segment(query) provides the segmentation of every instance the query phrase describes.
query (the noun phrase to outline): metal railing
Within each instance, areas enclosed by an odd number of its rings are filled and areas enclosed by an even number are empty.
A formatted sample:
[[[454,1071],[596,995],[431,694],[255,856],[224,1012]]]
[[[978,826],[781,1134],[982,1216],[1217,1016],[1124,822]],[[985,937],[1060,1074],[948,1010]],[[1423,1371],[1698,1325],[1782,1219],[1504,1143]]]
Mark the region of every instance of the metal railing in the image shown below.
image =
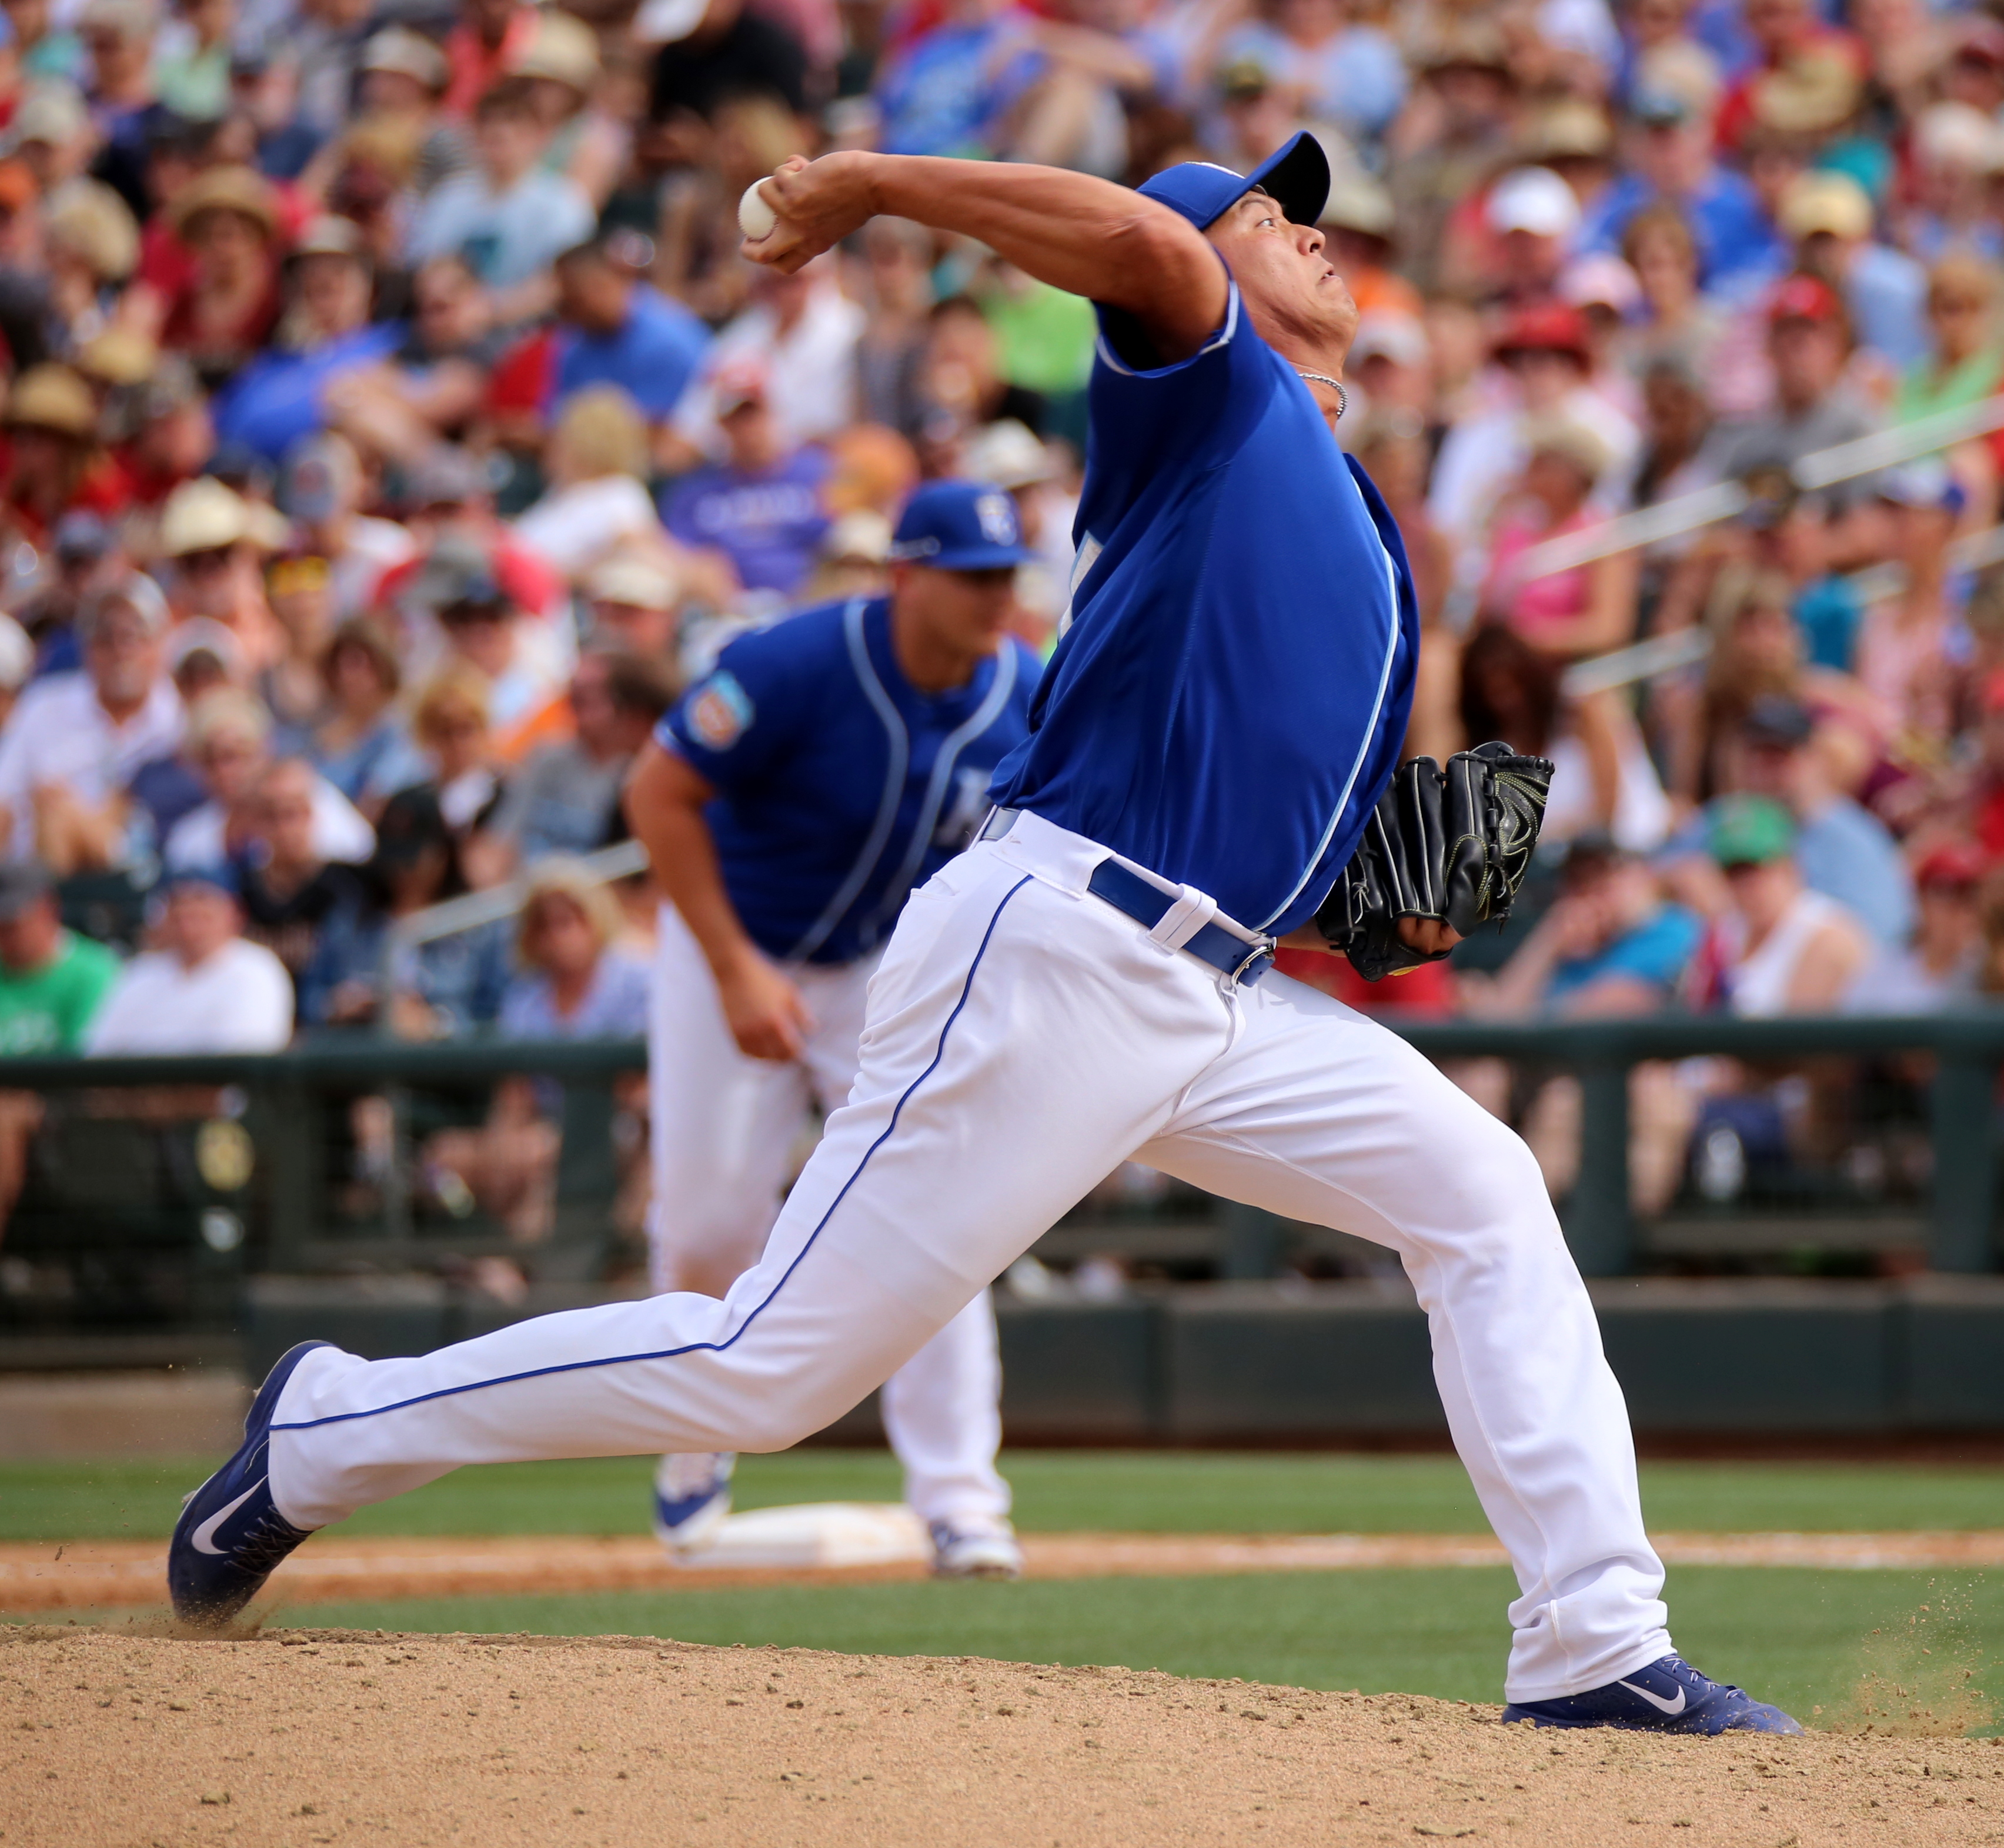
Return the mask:
[[[1931,1174],[1924,1206],[1924,1249],[1929,1268],[1947,1273],[1981,1273],[1996,1268],[1997,1158],[1995,1131],[1999,1068],[2004,1066],[2004,1008],[1974,1005],[1961,1012],[1918,1017],[1841,1016],[1750,1019],[1673,1014],[1567,1023],[1441,1022],[1401,1027],[1404,1037],[1435,1060],[1489,1057],[1529,1062],[1567,1071],[1581,1082],[1582,1110],[1579,1176],[1563,1208],[1567,1236],[1582,1270],[1590,1275],[1621,1275],[1634,1266],[1638,1229],[1630,1202],[1628,1073],[1643,1061],[1721,1056],[1765,1065],[1794,1061],[1864,1060],[1919,1053],[1933,1062],[1924,1087]]]
[[[1519,573],[1527,582],[1736,518],[1753,504],[1753,495],[1743,482],[1729,480],[1669,499],[1527,549],[1519,563]],[[2004,429],[2004,394],[1971,406],[1950,410],[1803,456],[1787,470],[1792,485],[1801,492],[1813,492],[1935,454],[1943,448]]]
[[[393,1047],[359,1034],[355,1041],[256,1057],[9,1060],[0,1070],[5,1089],[39,1092],[49,1115],[38,1141],[54,1143],[0,1240],[0,1322],[23,1327],[38,1266],[93,1264],[114,1282],[178,1256],[217,1317],[246,1274],[433,1274],[489,1254],[520,1256],[540,1281],[583,1283],[637,1264],[637,1247],[615,1233],[609,1208],[638,1156],[638,1120],[623,1117],[618,1087],[645,1064],[642,1042],[534,1043],[497,1040]],[[1571,1023],[1426,1022],[1395,1028],[1436,1061],[1501,1059],[1521,1071],[1577,1078],[1581,1100],[1578,1178],[1560,1205],[1569,1243],[1588,1275],[1619,1275],[1657,1261],[1668,1227],[1690,1249],[1729,1254],[1755,1220],[1784,1232],[1761,1248],[1917,1246],[1936,1271],[1972,1274],[1998,1268],[1997,1093],[2004,1060],[2004,1008],[1980,1007],[1936,1017],[1750,1019],[1670,1015]],[[1906,1197],[1841,1198],[1834,1190],[1742,1205],[1723,1216],[1687,1191],[1669,1215],[1640,1221],[1630,1205],[1630,1073],[1639,1063],[1711,1056],[1739,1059],[1760,1071],[1812,1061],[1827,1073],[1896,1061],[1916,1100],[1912,1134],[1927,1153],[1925,1177]],[[1161,1260],[1151,1275],[1198,1276],[1273,1274],[1295,1251],[1344,1244],[1339,1235],[1246,1217],[1245,1210],[1186,1192],[1155,1210],[1091,1202],[1048,1233],[1039,1252],[1060,1264],[1099,1253]],[[547,1233],[528,1248],[485,1212],[425,1191],[425,1148],[441,1124],[477,1121],[497,1081],[517,1075],[538,1079],[559,1128]],[[388,1159],[363,1176],[352,1122],[360,1099],[392,1122]],[[173,1289],[149,1313],[173,1313]]]
[[[409,953],[423,945],[508,919],[519,913],[526,903],[532,876],[520,875],[492,886],[437,903],[393,921],[384,938],[377,971],[381,992],[387,997],[394,991],[397,972]],[[578,857],[580,868],[598,880],[609,882],[646,871],[649,862],[646,849],[638,840],[630,838]],[[379,1030],[387,1037],[391,1033],[390,1009],[385,1007],[379,1016]]]

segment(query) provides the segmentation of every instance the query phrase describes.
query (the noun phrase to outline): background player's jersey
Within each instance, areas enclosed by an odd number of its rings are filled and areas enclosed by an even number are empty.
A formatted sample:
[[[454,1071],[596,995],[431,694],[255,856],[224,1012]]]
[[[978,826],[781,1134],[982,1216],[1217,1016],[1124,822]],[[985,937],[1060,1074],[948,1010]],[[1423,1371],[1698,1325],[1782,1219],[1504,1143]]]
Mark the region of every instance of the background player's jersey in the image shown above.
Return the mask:
[[[1088,461],[1077,521],[1072,623],[1053,657],[1032,710],[1032,735],[999,770],[992,794],[1004,805],[1026,807],[1173,880],[1196,886],[1241,924],[1284,934],[1313,916],[1394,768],[1406,727],[1419,640],[1417,606],[1397,528],[1368,481],[1335,444],[1309,389],[1252,328],[1232,286],[1224,326],[1199,353],[1175,366],[1140,372],[1124,366],[1102,334],[1091,387]]]
[[[656,735],[720,792],[705,812],[720,854],[726,890],[747,931],[762,951],[782,961],[843,963],[869,952],[888,936],[909,892],[965,843],[987,806],[986,788],[997,762],[1023,738],[1040,666],[1034,654],[1013,639],[960,690],[933,697],[915,690],[897,666],[886,598],[818,607],[733,640],[715,666],[663,720]]]

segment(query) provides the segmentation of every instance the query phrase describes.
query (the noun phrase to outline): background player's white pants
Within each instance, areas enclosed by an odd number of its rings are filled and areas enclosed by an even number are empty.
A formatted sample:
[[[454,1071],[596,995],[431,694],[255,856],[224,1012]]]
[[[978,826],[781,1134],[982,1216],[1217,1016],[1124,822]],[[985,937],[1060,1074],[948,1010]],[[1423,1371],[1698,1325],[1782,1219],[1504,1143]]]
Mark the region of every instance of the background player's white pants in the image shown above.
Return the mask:
[[[1541,1699],[1603,1685],[1668,1652],[1659,1563],[1644,1533],[1626,1411],[1533,1160],[1522,1143],[1389,1031],[1305,986],[1276,977],[1237,992],[1084,890],[1102,849],[1030,815],[1002,840],[976,846],[913,896],[872,984],[858,1081],[787,1201],[762,1258],[723,1300],[678,1293],[537,1319],[417,1359],[366,1362],[335,1350],[306,1357],[281,1394],[271,1449],[271,1488],[289,1520],[315,1527],[471,1462],[668,1450],[780,1449],[818,1429],[889,1376],[1124,1155],[1288,1216],[1344,1228],[1398,1251],[1430,1320],[1437,1380],[1456,1445],[1519,1577],[1507,1694]]]
[[[846,1101],[857,1074],[867,990],[877,959],[840,966],[806,966],[791,972],[816,1022],[797,1063],[752,1060],[739,1051],[728,1030],[710,970],[687,926],[671,906],[661,906],[650,998],[649,1060],[653,1191],[649,1229],[653,1287],[720,1294],[764,1252],[793,1151],[814,1102],[830,1115]],[[1011,1496],[994,1464],[1000,1439],[999,1355],[992,1299],[984,1289],[884,1384],[880,1404],[888,1437],[905,1471],[905,1499],[922,1520],[978,1531],[1007,1517]]]

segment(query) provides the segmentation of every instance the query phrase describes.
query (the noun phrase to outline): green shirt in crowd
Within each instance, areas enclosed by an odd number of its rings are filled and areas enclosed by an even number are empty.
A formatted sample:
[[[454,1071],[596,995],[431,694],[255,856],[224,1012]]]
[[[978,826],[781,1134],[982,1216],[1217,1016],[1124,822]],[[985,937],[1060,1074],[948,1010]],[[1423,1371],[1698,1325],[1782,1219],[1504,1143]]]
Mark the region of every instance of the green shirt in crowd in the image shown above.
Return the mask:
[[[103,945],[65,930],[54,957],[40,970],[19,975],[0,967],[0,1057],[80,1051],[86,1031],[119,973],[120,963],[116,956]]]

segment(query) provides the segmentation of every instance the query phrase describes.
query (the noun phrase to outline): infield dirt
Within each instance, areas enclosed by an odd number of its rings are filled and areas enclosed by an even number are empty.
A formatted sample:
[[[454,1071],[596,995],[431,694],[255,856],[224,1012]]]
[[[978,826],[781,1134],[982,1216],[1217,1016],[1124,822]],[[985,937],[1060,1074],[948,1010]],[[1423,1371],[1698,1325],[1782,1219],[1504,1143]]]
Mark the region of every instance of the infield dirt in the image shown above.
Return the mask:
[[[611,1845],[1025,1845],[1417,1843],[1430,1839],[1562,1845],[1638,1843],[1783,1848],[2004,1841],[2004,1741],[1814,1734],[1803,1738],[1676,1739],[1501,1727],[1497,1708],[1180,1678],[1160,1673],[682,1645],[651,1639],[436,1636],[296,1629],[204,1642],[68,1628],[0,1629],[0,1839],[8,1848],[315,1848],[324,1844]]]

